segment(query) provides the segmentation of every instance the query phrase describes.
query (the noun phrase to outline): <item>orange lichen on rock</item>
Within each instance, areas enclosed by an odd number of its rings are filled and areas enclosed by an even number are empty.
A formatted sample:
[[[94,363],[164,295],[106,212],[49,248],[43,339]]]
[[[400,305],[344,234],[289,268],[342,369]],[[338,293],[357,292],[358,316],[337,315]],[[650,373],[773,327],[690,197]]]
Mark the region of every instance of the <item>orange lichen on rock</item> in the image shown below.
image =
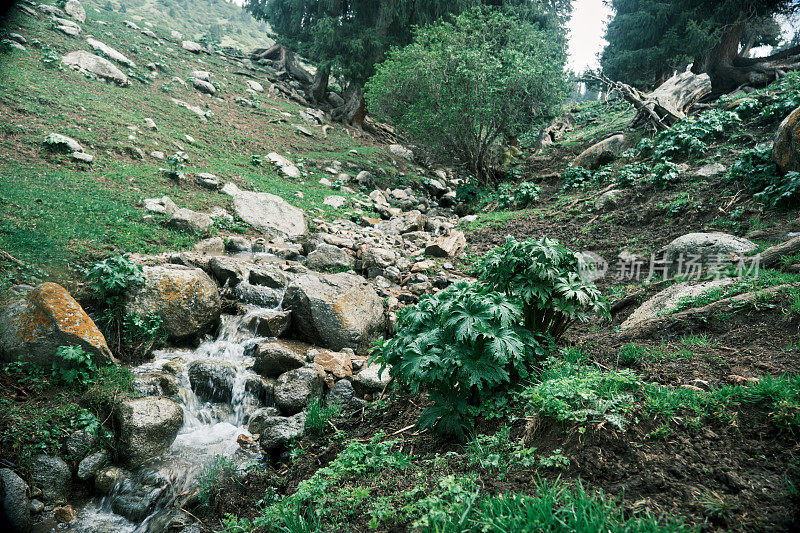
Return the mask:
[[[791,171],[800,171],[800,107],[792,112],[779,126],[775,138],[773,152],[773,159],[779,168],[781,172],[785,173]]]
[[[49,364],[59,346],[79,345],[91,353],[102,358],[112,359],[111,352],[102,333],[76,300],[60,285],[53,283],[43,283],[20,299],[9,303],[0,314],[0,352],[5,361],[20,359],[43,364]]]

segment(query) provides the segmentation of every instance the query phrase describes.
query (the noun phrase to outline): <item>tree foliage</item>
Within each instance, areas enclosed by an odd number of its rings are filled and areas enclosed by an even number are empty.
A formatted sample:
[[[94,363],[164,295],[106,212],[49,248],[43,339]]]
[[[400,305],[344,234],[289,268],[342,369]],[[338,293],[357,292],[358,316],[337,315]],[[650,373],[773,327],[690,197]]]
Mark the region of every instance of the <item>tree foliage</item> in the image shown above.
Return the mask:
[[[377,117],[396,124],[406,136],[436,158],[458,160],[480,178],[491,177],[494,163],[492,150],[497,141],[524,133],[552,116],[566,93],[566,83],[563,69],[566,57],[564,36],[558,25],[541,25],[505,12],[478,8],[461,14],[451,22],[441,22],[417,30],[413,44],[401,49],[394,49],[367,86],[367,97],[370,109]]]
[[[719,63],[731,62],[738,56],[747,54],[752,47],[764,44],[777,45],[776,25],[772,17],[777,13],[785,13],[796,9],[796,2],[787,0],[609,0],[615,14],[607,29],[606,39],[609,43],[602,55],[601,62],[604,74],[614,79],[638,86],[648,86],[665,80],[676,70],[681,71],[694,62],[696,72],[708,72],[713,75]]]
[[[422,26],[479,5],[507,8],[530,20],[543,19],[555,11],[563,19],[572,7],[569,0],[330,0],[247,0],[246,8],[255,18],[269,22],[284,44],[324,68],[331,69],[361,87],[374,72],[374,65],[382,61],[390,47],[408,45],[411,41],[414,26]]]

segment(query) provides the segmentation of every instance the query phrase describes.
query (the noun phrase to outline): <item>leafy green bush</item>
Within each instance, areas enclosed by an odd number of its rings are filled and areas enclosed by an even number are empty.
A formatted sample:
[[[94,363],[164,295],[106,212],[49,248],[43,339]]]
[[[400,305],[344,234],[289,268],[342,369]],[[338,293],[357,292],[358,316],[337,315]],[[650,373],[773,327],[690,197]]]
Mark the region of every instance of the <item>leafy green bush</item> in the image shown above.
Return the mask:
[[[475,8],[455,17],[450,22],[442,21],[418,28],[411,45],[392,50],[367,85],[366,95],[371,112],[383,120],[394,123],[411,141],[427,150],[432,156],[462,163],[477,177],[483,180],[492,179],[499,164],[498,150],[494,150],[500,138],[523,134],[555,114],[567,89],[564,73],[565,53],[563,33],[557,25],[535,24],[503,11]]]
[[[540,345],[531,332],[520,326],[524,317],[519,306],[500,293],[492,292],[477,283],[458,282],[436,295],[423,297],[417,306],[404,308],[397,315],[397,335],[385,343],[377,360],[392,366],[391,375],[414,394],[425,388],[433,404],[422,412],[419,421],[421,428],[434,427],[440,432],[462,438],[483,400],[501,386],[515,382],[529,374],[529,366],[542,352]]]
[[[57,384],[62,384],[79,389],[85,389],[94,384],[98,376],[98,368],[89,354],[84,351],[80,346],[59,346],[55,354],[55,359],[52,364],[52,376]]]
[[[580,166],[574,167],[569,165],[562,174],[562,190],[582,188],[592,184],[596,181],[593,172]]]
[[[471,440],[465,447],[470,466],[478,466],[483,469],[498,472],[501,480],[510,468],[527,467],[535,465],[535,448],[526,448],[521,441],[513,442],[510,436],[510,428],[506,426],[493,435],[480,435]]]
[[[104,301],[106,305],[111,306],[117,305],[121,296],[126,290],[144,285],[144,276],[142,267],[132,262],[128,255],[117,255],[95,264],[86,272],[86,278],[90,288],[100,300]]]
[[[654,166],[652,170],[651,180],[656,187],[662,189],[666,189],[671,184],[677,181],[680,175],[680,171],[677,165],[668,161],[662,161]]]
[[[654,157],[658,160],[668,160],[677,156],[700,155],[706,150],[709,142],[725,133],[733,126],[738,124],[741,120],[735,112],[711,109],[694,118],[688,118],[681,121],[670,128],[660,133],[656,138],[654,144]]]
[[[767,145],[759,145],[751,149],[743,151],[729,171],[729,178],[744,183],[754,194],[754,198],[771,207],[788,207],[796,204],[800,197],[800,173],[794,172],[789,172],[784,175],[780,174],[777,167],[772,158],[772,149]]]
[[[541,187],[533,182],[521,182],[517,188],[514,197],[514,201],[519,209],[523,209],[539,200],[539,196],[541,191]]]
[[[632,163],[623,166],[617,170],[614,176],[614,179],[618,186],[625,188],[630,187],[640,180],[650,172],[650,168],[645,163]]]
[[[475,271],[490,289],[506,294],[513,301],[518,301],[522,308],[525,326],[532,334],[549,336],[557,341],[574,321],[587,321],[593,315],[608,316],[607,304],[593,283],[581,278],[581,260],[577,254],[560,245],[557,241],[546,238],[537,241],[532,239],[520,242],[509,236],[504,244],[487,253],[477,266]]]

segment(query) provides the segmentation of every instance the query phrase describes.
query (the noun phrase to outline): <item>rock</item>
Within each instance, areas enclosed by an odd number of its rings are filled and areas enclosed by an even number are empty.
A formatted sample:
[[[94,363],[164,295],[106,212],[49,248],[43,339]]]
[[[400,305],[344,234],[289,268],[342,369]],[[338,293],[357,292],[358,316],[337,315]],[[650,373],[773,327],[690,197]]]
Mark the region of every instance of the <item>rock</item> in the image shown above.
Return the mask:
[[[309,137],[314,137],[313,133],[304,127],[299,125],[294,125],[296,132],[304,136]]]
[[[144,483],[137,483],[123,482],[113,494],[111,500],[111,509],[115,514],[120,515],[132,522],[139,523],[144,521],[155,509],[158,501],[168,490],[169,485],[163,477],[152,474],[146,477]]]
[[[207,215],[203,213],[199,213],[185,208],[181,208],[172,215],[170,219],[166,221],[166,226],[176,229],[186,231],[203,234],[208,233],[213,226],[213,220]]]
[[[328,350],[315,350],[314,358],[314,362],[336,378],[340,379],[352,376],[352,362],[349,354],[344,352],[335,352]]]
[[[220,255],[224,254],[225,248],[225,243],[221,237],[214,237],[197,242],[194,248],[196,252],[205,255]]]
[[[326,197],[323,201],[323,204],[330,206],[335,209],[339,209],[345,205],[347,201],[344,197],[336,195]]]
[[[248,282],[243,281],[236,285],[235,290],[235,294],[240,303],[265,308],[275,308],[280,306],[283,296],[282,291],[277,289],[264,286],[254,285]]]
[[[181,407],[171,400],[164,398],[147,397],[123,401],[117,405],[114,411],[116,446],[116,452],[120,461],[131,466],[138,466],[150,459],[164,453],[173,443],[183,423],[183,411]]]
[[[467,245],[466,238],[462,232],[453,230],[449,235],[441,236],[425,248],[425,254],[429,256],[448,258],[454,258],[461,255]]]
[[[202,46],[197,43],[192,41],[184,40],[181,44],[182,48],[193,53],[199,54],[202,50]]]
[[[67,498],[71,482],[71,473],[68,464],[60,457],[44,455],[39,455],[34,457],[31,469],[31,479],[34,486],[41,489],[43,497],[46,502],[54,502]]]
[[[83,150],[82,146],[75,140],[69,137],[55,133],[51,133],[45,138],[44,142],[49,148],[58,150],[64,152],[82,152]]]
[[[270,264],[256,263],[249,268],[249,272],[247,276],[248,282],[254,285],[269,287],[276,289],[284,289],[288,283],[287,278],[276,264]]]
[[[275,450],[285,445],[292,439],[298,439],[303,436],[305,427],[305,413],[299,413],[290,417],[274,416],[264,415],[256,417],[250,422],[249,432],[260,434],[259,442],[264,451],[270,451]]]
[[[263,92],[264,90],[263,86],[258,82],[254,80],[245,80],[248,87],[250,89],[257,92]]]
[[[99,438],[97,434],[84,430],[77,430],[71,434],[66,443],[66,448],[69,458],[76,460],[82,460],[91,451],[97,447],[99,443]]]
[[[177,340],[195,337],[206,332],[218,323],[221,310],[221,302],[218,287],[203,270],[177,265],[144,266],[145,285],[128,294],[125,309],[125,313],[137,313],[143,317],[152,312],[161,317],[166,332],[171,339]]]
[[[394,235],[417,231],[424,230],[427,217],[418,210],[411,211],[394,216],[390,220],[381,222],[374,227],[379,230],[385,233]]]
[[[362,255],[362,267],[367,273],[370,279],[384,274],[384,270],[394,265],[397,260],[397,255],[392,249],[386,248],[373,247],[364,251]]]
[[[215,86],[211,83],[207,81],[197,78],[193,78],[192,81],[193,86],[199,91],[206,94],[213,95],[217,93]]]
[[[367,188],[375,188],[375,181],[374,177],[370,172],[366,171],[360,171],[356,176],[355,181],[361,186]]]
[[[66,14],[60,9],[54,6],[46,4],[40,4],[36,7],[43,13],[59,17],[64,17]]]
[[[212,190],[216,190],[220,189],[222,185],[219,179],[216,175],[209,173],[198,173],[196,176],[196,182],[203,187]]]
[[[278,237],[292,239],[305,236],[309,231],[303,211],[293,206],[280,197],[269,193],[246,192],[237,189],[233,196],[234,210],[240,218],[255,228],[274,238]]]
[[[572,167],[582,167],[591,170],[596,170],[601,166],[612,161],[626,148],[627,142],[627,138],[622,134],[616,134],[590,147],[580,154],[576,158],[572,163]]]
[[[597,198],[594,205],[595,209],[599,210],[612,209],[616,207],[617,201],[624,193],[622,190],[617,189],[613,189],[602,194]]]
[[[391,367],[387,366],[382,372],[380,364],[373,364],[365,367],[355,376],[353,385],[356,389],[362,393],[377,392],[381,392],[388,385],[390,378],[390,373]]]
[[[104,337],[92,320],[63,287],[53,283],[43,283],[18,299],[9,301],[0,312],[0,362],[25,361],[50,368],[53,362],[58,346],[80,346],[99,361],[114,360]]]
[[[355,392],[352,383],[345,379],[337,381],[327,394],[326,401],[329,404],[337,404],[341,406],[347,406],[355,397]]]
[[[696,175],[700,177],[706,178],[715,177],[725,172],[727,167],[719,163],[711,163],[703,166],[696,171]]]
[[[284,175],[293,178],[300,178],[302,175],[299,169],[288,159],[275,152],[270,152],[267,157],[274,165],[279,168]]]
[[[284,299],[284,307],[293,311],[293,328],[302,339],[321,344],[325,347],[337,351],[349,347],[359,352],[368,349],[374,339],[380,337],[384,333],[386,325],[383,301],[363,277],[343,273],[320,276],[305,275],[298,278],[288,286]]]
[[[96,477],[100,470],[101,470],[109,463],[109,457],[107,453],[102,451],[90,455],[81,460],[78,466],[77,474],[78,478],[85,481]]]
[[[81,32],[81,28],[77,26],[69,25],[65,25],[56,25],[56,29],[69,36],[74,37],[78,37]]]
[[[173,103],[190,111],[194,113],[199,116],[202,122],[207,122],[207,117],[206,113],[203,109],[198,106],[191,105],[184,101],[172,98]]]
[[[83,152],[76,152],[78,151],[72,153],[72,158],[77,161],[90,164],[94,161],[94,156],[90,155]]]
[[[44,503],[36,499],[32,499],[29,506],[31,513],[38,514],[42,513],[44,511],[45,507]]]
[[[244,107],[252,108],[256,108],[256,105],[253,101],[246,98],[240,97],[238,96],[234,98],[234,101],[238,104]]]
[[[277,341],[270,341],[257,344],[255,349],[253,371],[262,376],[270,378],[279,376],[292,370],[303,367],[306,363],[305,351],[298,350],[296,346],[288,343]]]
[[[160,198],[143,200],[145,210],[149,212],[171,215],[178,211],[178,206],[167,196]]]
[[[324,385],[324,369],[313,363],[282,374],[278,377],[275,389],[275,404],[282,412],[291,415],[301,412],[312,398],[320,396]]]
[[[308,255],[307,266],[312,269],[317,271],[346,270],[353,268],[355,262],[355,258],[337,246],[321,243]]]
[[[225,241],[225,250],[230,253],[248,253],[252,251],[252,244],[249,239],[245,237],[237,236],[229,236]]]
[[[145,29],[140,31],[142,34],[151,38],[156,39],[158,38],[156,34],[153,31]]]
[[[414,156],[413,152],[409,149],[401,145],[397,144],[393,144],[389,146],[390,152],[397,156],[402,158],[410,162],[413,162]]]
[[[134,379],[136,391],[148,396],[152,396],[161,395],[170,396],[178,394],[180,390],[180,382],[174,375],[164,372],[153,371],[141,374],[137,373]]]
[[[728,234],[715,232],[716,233],[692,233],[684,235],[675,239],[665,248],[664,259],[665,263],[670,264],[673,271],[680,264],[684,265],[691,260],[699,262],[702,266],[707,267],[714,262],[726,262],[731,260],[733,255],[744,256],[757,250],[758,246],[747,239]]]
[[[0,503],[2,507],[2,523],[10,527],[12,532],[28,533],[32,530],[31,509],[31,503],[29,499],[29,489],[27,484],[14,472],[7,468],[0,469]]]
[[[142,30],[141,29],[138,25],[133,22],[124,19],[123,24],[127,27],[138,31]]]
[[[289,329],[291,322],[291,311],[265,310],[260,310],[256,313],[248,315],[250,319],[248,323],[248,329],[257,335],[264,337],[273,337],[278,338],[283,336]]]
[[[163,160],[166,158],[164,153],[160,151],[154,151],[150,153],[151,156],[156,159]]]
[[[66,524],[73,521],[77,519],[77,514],[74,510],[69,504],[64,506],[56,507],[54,510],[54,517],[55,521],[62,524]]]
[[[183,34],[178,31],[174,30],[171,30],[170,34],[171,38],[177,41],[182,41],[184,37]]]
[[[108,58],[124,65],[130,68],[135,68],[136,64],[124,55],[113,48],[99,41],[89,37],[86,40],[87,44],[95,50],[102,52]],[[152,119],[144,119],[148,121],[152,122]],[[154,123],[152,129],[156,129]]]
[[[11,40],[8,40],[3,43],[4,44],[12,48],[22,51],[26,51],[26,47],[21,44],[15,41]]]
[[[708,290],[727,286],[732,283],[732,279],[720,279],[696,284],[689,282],[683,282],[677,283],[658,293],[645,302],[626,319],[621,326],[623,330],[636,326],[649,319],[654,318],[665,312],[675,309],[682,299],[696,297]]]
[[[84,8],[78,0],[68,0],[64,7],[64,11],[70,16],[79,22],[84,23],[86,19],[86,14]]]
[[[61,60],[63,64],[79,71],[90,74],[104,80],[109,81],[121,86],[128,86],[130,83],[127,76],[113,64],[108,60],[85,51],[77,51],[66,54]]]
[[[778,128],[775,136],[772,156],[780,171],[784,173],[791,171],[800,171],[800,106],[784,119]]]
[[[235,364],[219,359],[194,360],[187,368],[192,389],[202,400],[207,401],[229,403],[232,398],[234,383],[237,371]]]
[[[107,494],[111,492],[117,484],[120,481],[125,478],[125,472],[120,468],[112,466],[99,471],[95,478],[95,488],[99,494]]]
[[[209,266],[214,276],[221,286],[227,284],[232,287],[248,278],[249,271],[253,264],[251,260],[245,259],[245,260],[222,256],[211,259]]]

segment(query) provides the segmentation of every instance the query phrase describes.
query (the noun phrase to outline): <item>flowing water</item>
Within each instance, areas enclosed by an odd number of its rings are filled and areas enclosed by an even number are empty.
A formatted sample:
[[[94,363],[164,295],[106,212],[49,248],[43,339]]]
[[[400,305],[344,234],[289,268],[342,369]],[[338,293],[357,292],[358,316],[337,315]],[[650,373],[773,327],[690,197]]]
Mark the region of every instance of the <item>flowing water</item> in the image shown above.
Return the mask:
[[[245,327],[257,309],[243,316],[223,318],[218,338],[204,343],[195,350],[165,350],[156,352],[154,360],[133,369],[134,374],[140,375],[162,370],[164,364],[177,358],[183,368],[178,376],[180,391],[176,400],[183,407],[184,423],[175,441],[166,453],[135,470],[108,495],[94,500],[78,512],[78,519],[59,531],[72,531],[84,533],[154,533],[167,530],[171,521],[191,523],[190,517],[178,509],[180,503],[197,488],[199,474],[220,455],[240,466],[260,459],[260,454],[243,450],[237,443],[237,437],[242,434],[250,436],[247,427],[248,417],[260,404],[245,388],[246,381],[255,375],[249,368],[254,360],[246,354],[246,348],[259,340]],[[236,375],[233,383],[232,398],[229,404],[203,402],[193,391],[189,381],[188,368],[191,361],[221,359],[236,366]]]

